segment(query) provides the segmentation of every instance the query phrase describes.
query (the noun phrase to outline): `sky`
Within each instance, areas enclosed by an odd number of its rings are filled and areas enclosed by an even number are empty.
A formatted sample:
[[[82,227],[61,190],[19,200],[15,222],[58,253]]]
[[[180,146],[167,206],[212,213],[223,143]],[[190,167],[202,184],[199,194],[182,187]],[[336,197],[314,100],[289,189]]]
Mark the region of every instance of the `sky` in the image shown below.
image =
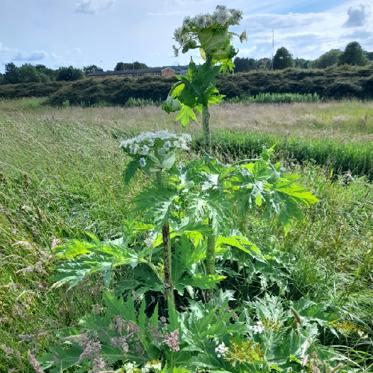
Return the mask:
[[[11,61],[18,65],[25,63],[44,64],[53,68],[70,65],[80,67],[95,64],[107,70],[112,70],[118,61],[130,62],[135,61],[145,62],[149,66],[183,65],[189,62],[191,54],[175,57],[172,50],[174,29],[181,25],[184,17],[213,11],[218,4],[243,10],[244,19],[235,30],[239,32],[246,30],[249,40],[242,44],[237,43],[240,57],[260,58],[272,56],[272,29],[274,33],[275,49],[283,46],[289,49],[293,56],[313,59],[333,48],[343,49],[348,42],[356,40],[361,43],[364,49],[373,51],[373,0],[206,0],[0,0],[0,71],[4,71],[4,65]]]

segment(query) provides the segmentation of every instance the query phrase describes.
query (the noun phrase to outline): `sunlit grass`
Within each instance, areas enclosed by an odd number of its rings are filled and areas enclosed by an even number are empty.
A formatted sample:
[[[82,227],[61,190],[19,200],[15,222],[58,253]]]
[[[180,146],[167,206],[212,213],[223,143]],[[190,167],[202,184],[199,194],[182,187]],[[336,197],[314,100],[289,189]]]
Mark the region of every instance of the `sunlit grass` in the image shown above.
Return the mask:
[[[74,294],[50,290],[53,265],[50,249],[54,239],[83,236],[86,230],[104,238],[114,237],[120,233],[122,221],[126,218],[130,209],[129,201],[144,184],[144,180],[136,179],[129,187],[123,184],[122,173],[126,160],[118,145],[122,137],[135,132],[168,128],[179,132],[183,131],[174,122],[174,116],[164,114],[159,107],[129,108],[112,107],[90,108],[71,107],[60,109],[43,106],[40,100],[29,99],[16,101],[0,101],[0,372],[13,368],[17,371],[28,372],[26,354],[28,350],[42,346],[52,337],[51,332],[57,325],[71,324],[91,306],[99,289],[83,288]],[[322,168],[307,166],[303,171],[304,182],[319,196],[320,202],[285,238],[281,232],[258,221],[251,226],[253,238],[295,254],[299,263],[298,282],[302,290],[320,298],[334,295],[352,307],[355,299],[361,317],[367,320],[369,315],[369,280],[372,267],[372,185],[362,178],[345,185],[342,178],[333,183],[330,174]],[[303,140],[328,138],[338,144],[349,143],[368,144],[373,135],[373,107],[371,103],[345,102],[340,103],[278,105],[259,105],[225,104],[212,110],[212,129],[241,131],[247,134],[269,134],[285,138],[290,134]],[[187,130],[199,134],[199,125],[193,125]],[[336,124],[336,116],[346,117],[342,124]],[[366,126],[359,121],[368,112]],[[307,120],[307,115],[315,117],[314,122]]]

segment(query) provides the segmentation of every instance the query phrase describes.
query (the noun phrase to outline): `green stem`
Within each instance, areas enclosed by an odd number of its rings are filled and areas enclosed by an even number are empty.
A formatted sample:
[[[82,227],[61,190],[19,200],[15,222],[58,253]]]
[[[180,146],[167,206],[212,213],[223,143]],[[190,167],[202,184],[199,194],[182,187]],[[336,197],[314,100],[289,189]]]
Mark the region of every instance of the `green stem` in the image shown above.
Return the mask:
[[[172,279],[172,255],[171,246],[170,229],[168,221],[165,221],[162,227],[163,254],[164,266],[164,296],[167,305],[171,301],[174,305],[174,299]],[[161,171],[156,173],[156,178],[159,188],[161,188],[163,184],[163,180]]]
[[[212,275],[215,274],[215,259],[216,255],[215,251],[216,245],[216,235],[214,234],[210,234],[207,239],[206,263],[206,271],[208,275]]]
[[[209,153],[211,152],[211,135],[209,125],[210,115],[209,110],[207,105],[203,105],[202,110],[202,121],[203,127],[204,143],[204,147],[206,152]]]
[[[170,229],[168,222],[166,222],[162,228],[163,249],[164,269],[164,294],[166,301],[173,301],[173,288],[171,272],[172,268],[171,248]]]

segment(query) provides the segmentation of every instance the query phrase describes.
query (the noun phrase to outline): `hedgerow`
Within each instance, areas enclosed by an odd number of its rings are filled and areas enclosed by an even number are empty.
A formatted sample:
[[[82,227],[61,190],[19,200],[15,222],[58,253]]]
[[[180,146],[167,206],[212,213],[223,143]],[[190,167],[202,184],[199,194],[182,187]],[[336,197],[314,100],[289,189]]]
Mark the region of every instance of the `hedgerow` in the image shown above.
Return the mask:
[[[321,97],[329,99],[352,98],[368,99],[373,98],[373,66],[355,67],[343,66],[326,69],[289,69],[278,71],[258,71],[225,75],[218,76],[217,87],[222,94],[229,98],[244,96],[252,96],[267,93],[317,94]],[[136,78],[120,77],[89,78],[73,82],[59,82],[0,85],[0,98],[11,98],[37,96],[49,96],[49,103],[53,105],[60,105],[67,100],[74,105],[93,105],[101,102],[110,104],[123,105],[131,98],[150,99],[154,101],[165,100],[172,85],[176,82],[175,78],[149,77]]]

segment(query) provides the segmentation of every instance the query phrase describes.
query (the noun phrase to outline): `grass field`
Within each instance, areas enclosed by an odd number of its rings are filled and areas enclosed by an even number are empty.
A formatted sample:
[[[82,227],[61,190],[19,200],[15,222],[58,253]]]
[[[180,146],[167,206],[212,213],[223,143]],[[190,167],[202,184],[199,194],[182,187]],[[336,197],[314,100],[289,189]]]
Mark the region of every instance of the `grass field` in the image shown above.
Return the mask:
[[[54,240],[69,237],[82,237],[87,230],[102,238],[113,237],[118,233],[130,207],[128,200],[147,181],[138,179],[129,188],[123,184],[122,173],[126,160],[119,148],[119,140],[130,133],[167,128],[181,133],[180,128],[174,124],[173,117],[163,113],[160,108],[152,106],[140,108],[102,107],[90,108],[70,107],[57,109],[41,105],[41,100],[29,99],[16,101],[0,101],[0,372],[28,372],[27,351],[36,351],[47,344],[58,326],[71,324],[95,302],[99,289],[83,287],[66,295],[63,291],[51,290],[53,263],[50,250]],[[257,240],[295,258],[292,274],[302,294],[307,294],[315,300],[332,300],[344,308],[361,327],[365,334],[372,338],[372,325],[373,215],[373,187],[366,177],[355,177],[351,182],[342,176],[336,178],[323,166],[310,162],[301,168],[303,182],[319,197],[320,202],[308,212],[305,219],[296,225],[287,237],[274,225],[269,226],[259,219],[252,222],[250,228],[253,242]],[[321,142],[325,140],[338,145],[343,153],[343,145],[355,146],[357,153],[363,146],[373,158],[373,103],[336,102],[283,105],[266,105],[224,104],[212,110],[212,131],[236,131],[245,136],[270,136],[281,139],[294,138],[301,142]],[[367,368],[372,350],[372,341],[347,333],[351,350],[347,354],[358,364]],[[197,135],[200,127],[193,124],[188,130]]]

